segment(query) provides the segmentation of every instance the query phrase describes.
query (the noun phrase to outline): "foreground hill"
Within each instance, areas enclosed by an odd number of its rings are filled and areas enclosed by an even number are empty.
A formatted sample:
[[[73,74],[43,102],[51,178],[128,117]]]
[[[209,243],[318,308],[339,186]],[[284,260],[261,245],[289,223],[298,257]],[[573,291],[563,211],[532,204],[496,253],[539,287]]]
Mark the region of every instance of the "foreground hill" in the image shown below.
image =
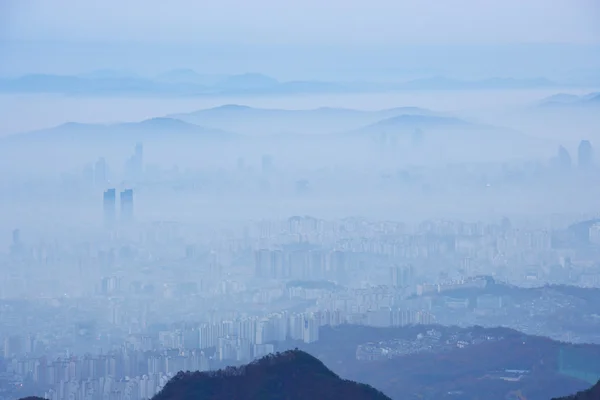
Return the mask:
[[[589,389],[579,392],[573,395],[560,398],[556,398],[552,400],[600,400],[600,380],[598,383]]]
[[[153,400],[209,399],[218,400],[234,399],[239,400],[265,400],[269,399],[308,400],[344,399],[349,400],[390,400],[387,396],[369,386],[342,379],[331,371],[320,361],[307,353],[296,350],[292,350],[268,356],[244,366],[236,368],[232,367],[214,372],[181,372],[172,379]]]

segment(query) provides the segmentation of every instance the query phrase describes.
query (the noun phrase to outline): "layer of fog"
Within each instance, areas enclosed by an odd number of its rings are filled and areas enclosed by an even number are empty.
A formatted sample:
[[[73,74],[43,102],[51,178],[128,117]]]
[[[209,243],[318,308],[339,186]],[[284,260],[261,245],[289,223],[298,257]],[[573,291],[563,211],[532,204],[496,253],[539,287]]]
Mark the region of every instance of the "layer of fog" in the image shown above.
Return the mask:
[[[168,99],[156,98],[101,98],[71,97],[52,95],[0,95],[0,135],[9,134],[47,128],[68,122],[99,123],[137,121],[164,115],[190,112],[228,104],[238,104],[260,108],[283,109],[308,109],[322,107],[349,108],[363,110],[373,110],[405,106],[426,108],[442,112],[464,113],[494,117],[500,112],[527,106],[547,96],[560,92],[582,94],[594,89],[543,89],[545,90],[447,91],[328,95],[240,97],[213,97]],[[543,131],[533,133],[544,135]]]
[[[48,131],[21,142],[1,141],[0,146],[1,195],[0,214],[7,232],[11,226],[49,234],[66,226],[96,230],[102,227],[102,192],[110,187],[135,189],[135,217],[141,224],[156,221],[198,222],[203,224],[266,218],[286,218],[292,215],[312,215],[323,218],[340,218],[355,215],[383,219],[419,221],[426,218],[497,219],[504,215],[543,217],[552,214],[593,214],[597,208],[596,170],[577,171],[577,144],[584,138],[600,144],[600,118],[593,111],[560,109],[548,111],[535,107],[536,102],[556,91],[534,91],[456,92],[452,91],[338,96],[313,96],[242,98],[212,98],[171,100],[119,98],[92,99],[43,96],[15,96],[2,98],[3,134],[52,127],[68,121],[102,123],[140,120],[230,104],[275,109],[314,109],[320,107],[341,107],[362,110],[379,110],[397,107],[419,107],[472,124],[466,127],[441,126],[423,130],[423,139],[415,138],[415,127],[391,131],[364,128],[367,121],[357,120],[354,130],[327,135],[260,135],[261,125],[250,125],[234,138],[176,136],[167,129],[144,141],[144,177],[133,180],[125,174],[124,167],[139,137],[119,135],[108,141],[57,139],[57,131]],[[91,184],[85,170],[104,157],[111,171],[105,182]],[[560,143],[567,147],[573,162],[572,170],[556,169],[550,162]],[[270,155],[273,164],[265,170],[263,158]],[[343,121],[344,130],[353,125]]]

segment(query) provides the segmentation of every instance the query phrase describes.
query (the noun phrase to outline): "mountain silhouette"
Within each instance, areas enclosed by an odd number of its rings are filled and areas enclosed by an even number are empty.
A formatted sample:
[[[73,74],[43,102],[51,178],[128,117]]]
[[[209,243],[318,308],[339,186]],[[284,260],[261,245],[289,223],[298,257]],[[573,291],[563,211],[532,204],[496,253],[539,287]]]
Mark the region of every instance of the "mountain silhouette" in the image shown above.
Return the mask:
[[[401,115],[434,116],[439,114],[429,110],[416,107],[401,107],[389,109],[368,111],[343,108],[322,107],[313,109],[277,109],[257,108],[236,104],[227,104],[218,107],[199,110],[189,113],[172,114],[167,116],[203,126],[212,127],[235,132],[250,134],[311,133],[328,134],[352,130],[384,119]]]
[[[297,350],[292,350],[270,355],[241,367],[232,367],[212,372],[179,372],[152,400],[185,400],[189,399],[204,400],[267,400],[271,399],[286,400],[336,400],[340,399],[351,400],[391,400],[386,396],[370,386],[342,379],[330,370],[319,360],[307,353]]]
[[[363,129],[367,130],[385,128],[396,128],[413,129],[420,128],[424,129],[428,128],[447,127],[459,127],[464,128],[473,126],[473,124],[457,118],[448,117],[417,115],[404,114],[382,120]]]
[[[237,135],[218,129],[208,128],[173,118],[160,117],[148,119],[138,122],[133,122],[109,124],[93,124],[70,122],[51,128],[15,134],[7,136],[2,140],[11,142],[26,140],[49,140],[53,142],[60,141],[83,141],[90,140],[94,141],[135,139],[136,140],[171,138],[216,139],[231,139]]]
[[[461,80],[442,76],[432,77],[413,80],[400,85],[400,89],[413,90],[463,90],[494,89],[521,89],[528,88],[551,87],[557,84],[545,78],[527,79],[503,78],[496,77],[480,80]]]
[[[538,102],[539,107],[571,107],[594,106],[600,105],[600,93],[595,92],[580,96],[571,94],[559,93],[545,98]]]

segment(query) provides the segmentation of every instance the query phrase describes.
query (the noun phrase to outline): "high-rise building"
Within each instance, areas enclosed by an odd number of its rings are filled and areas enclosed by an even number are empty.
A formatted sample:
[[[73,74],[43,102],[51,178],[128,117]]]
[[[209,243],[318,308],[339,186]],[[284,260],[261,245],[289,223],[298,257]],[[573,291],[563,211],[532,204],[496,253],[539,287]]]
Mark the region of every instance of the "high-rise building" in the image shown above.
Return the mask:
[[[19,246],[20,244],[20,229],[14,229],[12,232],[12,241],[14,246]]]
[[[261,164],[262,172],[265,173],[272,171],[274,166],[273,163],[273,157],[270,155],[263,155],[261,159]]]
[[[15,228],[12,232],[12,243],[10,247],[10,250],[11,254],[16,255],[20,253],[22,249],[22,247],[20,235],[20,230]]]
[[[143,173],[143,143],[137,143],[135,147],[134,153],[127,161],[125,165],[125,169],[126,177],[129,179],[137,180],[141,178]]]
[[[393,286],[399,288],[404,288],[411,285],[413,280],[414,273],[414,269],[410,264],[405,266],[394,266],[390,268],[390,279]]]
[[[138,159],[140,164],[144,163],[143,162],[143,143],[139,142],[141,143],[137,143],[135,147],[135,155],[136,159]]]
[[[571,168],[572,162],[571,157],[569,153],[564,146],[559,146],[559,147],[556,160],[557,160],[557,166],[561,169],[567,169]]]
[[[583,169],[587,169],[591,167],[593,163],[593,148],[591,143],[587,140],[582,140],[579,145],[578,150],[578,166]]]
[[[271,260],[270,251],[267,249],[260,249],[255,252],[255,276],[260,278],[264,278],[269,276],[271,268]]]
[[[124,189],[120,194],[120,204],[121,220],[124,222],[131,222],[133,219],[133,189]]]
[[[105,226],[110,227],[115,224],[116,218],[116,190],[113,188],[108,189],[104,192],[103,199],[103,210]]]
[[[101,158],[95,163],[93,175],[94,173],[94,183],[97,185],[102,185],[106,183],[108,179],[108,167],[105,158]]]

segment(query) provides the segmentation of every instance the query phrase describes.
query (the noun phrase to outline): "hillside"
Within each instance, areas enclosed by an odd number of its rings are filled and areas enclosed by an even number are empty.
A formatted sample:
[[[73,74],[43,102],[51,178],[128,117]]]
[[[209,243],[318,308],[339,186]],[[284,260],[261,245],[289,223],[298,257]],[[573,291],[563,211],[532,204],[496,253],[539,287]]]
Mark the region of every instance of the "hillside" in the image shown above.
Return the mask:
[[[600,400],[600,380],[598,383],[589,389],[579,392],[573,395],[554,399],[553,400]]]
[[[545,400],[570,394],[589,387],[590,383],[583,380],[582,375],[600,375],[600,345],[573,345],[535,336],[527,335],[511,329],[474,327],[466,328],[421,325],[389,328],[344,325],[333,328],[326,327],[321,329],[318,343],[305,344],[292,342],[284,344],[280,348],[296,346],[318,357],[336,373],[349,379],[359,380],[381,390],[393,399],[472,399],[501,400],[509,398],[511,394],[520,393],[529,400]]]
[[[268,356],[244,366],[236,368],[232,367],[213,372],[181,372],[172,379],[153,400],[209,399],[218,400],[233,399],[240,400],[265,400],[269,399],[306,400],[344,399],[349,400],[386,400],[388,397],[369,386],[341,379],[316,358],[302,351],[293,350]]]

